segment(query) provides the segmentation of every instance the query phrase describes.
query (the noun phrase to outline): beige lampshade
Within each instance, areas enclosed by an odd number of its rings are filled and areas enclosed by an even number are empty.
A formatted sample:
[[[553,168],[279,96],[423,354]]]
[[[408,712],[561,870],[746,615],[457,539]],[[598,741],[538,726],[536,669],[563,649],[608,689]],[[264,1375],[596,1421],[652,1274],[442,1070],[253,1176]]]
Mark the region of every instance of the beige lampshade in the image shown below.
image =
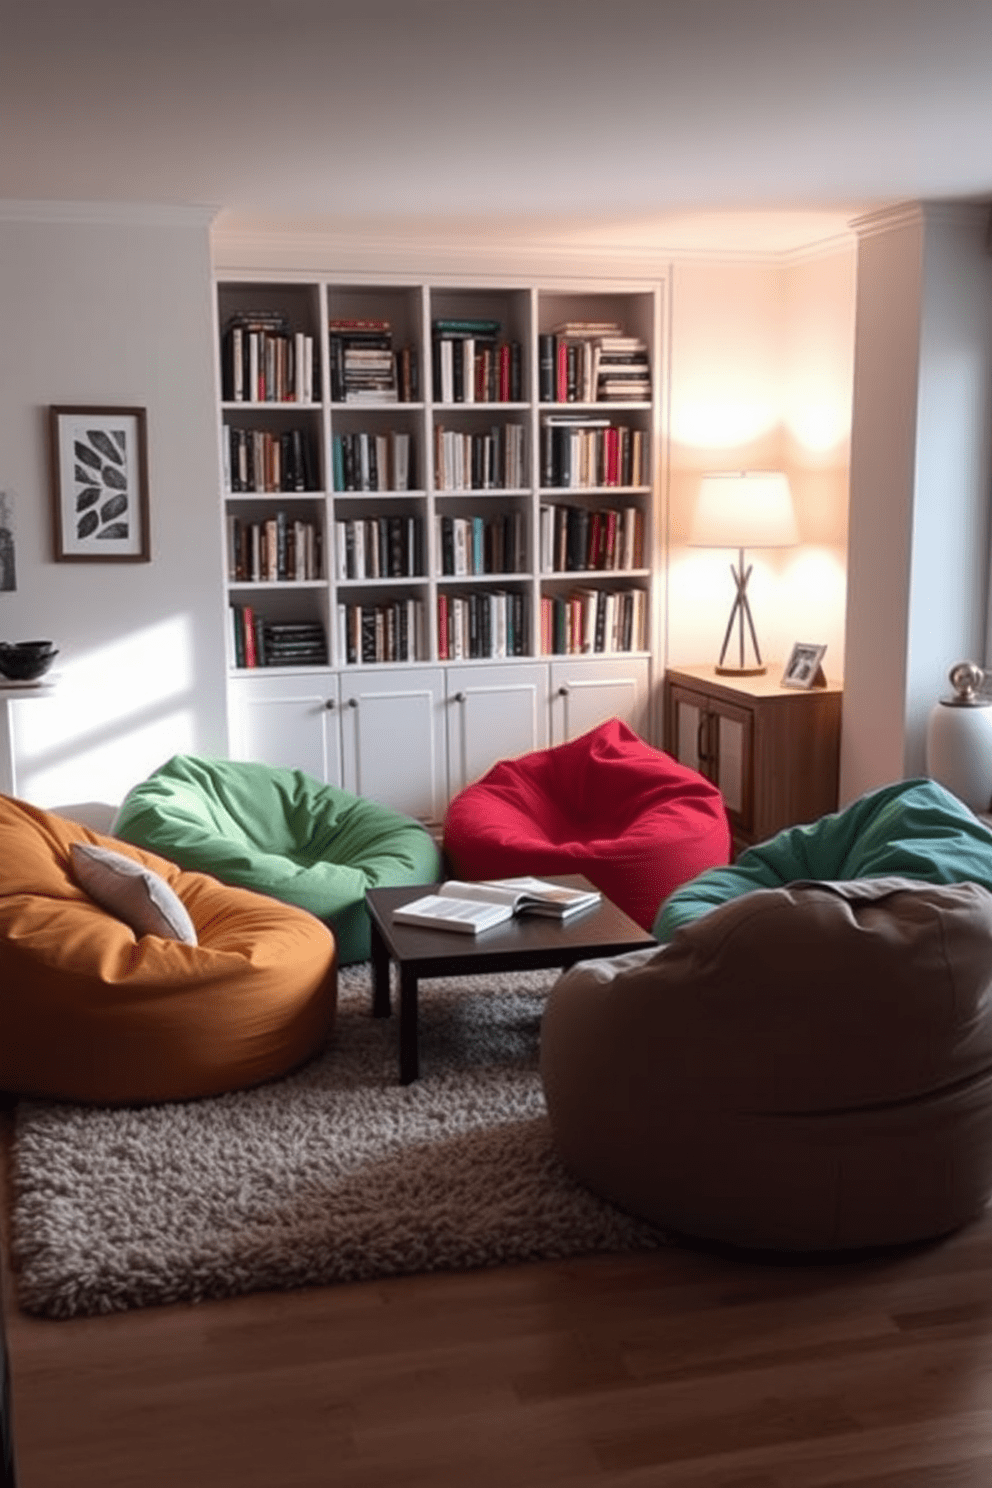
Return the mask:
[[[769,471],[707,473],[701,480],[688,542],[693,546],[742,548],[794,546],[800,541],[789,483],[785,473]]]

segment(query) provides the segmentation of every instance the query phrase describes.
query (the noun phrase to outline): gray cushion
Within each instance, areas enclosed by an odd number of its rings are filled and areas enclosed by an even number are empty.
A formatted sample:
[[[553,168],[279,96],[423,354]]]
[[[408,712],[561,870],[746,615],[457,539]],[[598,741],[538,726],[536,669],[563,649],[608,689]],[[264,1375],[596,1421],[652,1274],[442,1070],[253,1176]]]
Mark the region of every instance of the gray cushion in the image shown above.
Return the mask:
[[[582,963],[561,976],[548,1001],[542,1035],[542,1074],[555,1137],[566,1164],[590,1187],[644,1218],[684,1234],[761,1248],[834,1249],[916,1240],[950,1230],[979,1212],[992,1188],[992,893],[976,884],[938,885],[892,878],[835,883],[809,882],[753,892],[717,908],[678,931],[668,945],[608,961]]]
[[[79,884],[103,908],[129,926],[137,937],[150,934],[196,946],[198,938],[191,917],[180,899],[161,876],[143,864],[124,854],[89,843],[74,842],[71,847],[72,866]]]

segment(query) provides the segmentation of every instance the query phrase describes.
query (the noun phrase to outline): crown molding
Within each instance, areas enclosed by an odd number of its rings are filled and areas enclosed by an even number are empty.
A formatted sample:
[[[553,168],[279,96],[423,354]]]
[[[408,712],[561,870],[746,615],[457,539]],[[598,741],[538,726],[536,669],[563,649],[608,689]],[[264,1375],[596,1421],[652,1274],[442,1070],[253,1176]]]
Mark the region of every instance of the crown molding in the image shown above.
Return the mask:
[[[365,276],[370,272],[389,273],[401,264],[405,273],[428,277],[467,273],[478,276],[492,273],[494,242],[465,237],[440,240],[400,233],[379,236],[276,228],[262,229],[215,229],[210,233],[214,265],[218,271],[271,271],[274,267],[304,273],[334,272]],[[665,252],[597,244],[556,243],[542,238],[512,240],[500,237],[498,247],[499,267],[508,275],[554,274],[572,277],[577,273],[597,276],[603,272],[655,276],[667,270],[669,257]]]
[[[911,226],[924,226],[929,222],[966,223],[984,226],[989,221],[990,203],[987,199],[973,199],[951,200],[907,201],[852,219],[851,229],[860,238],[876,236]]]
[[[214,269],[222,274],[282,271],[304,274],[326,273],[360,275],[394,272],[399,264],[407,275],[436,276],[464,273],[491,275],[495,249],[492,238],[448,237],[442,241],[423,235],[400,233],[365,234],[284,227],[228,227],[216,222],[210,234]],[[674,246],[661,239],[655,246],[611,241],[570,241],[566,238],[499,236],[498,263],[503,274],[562,277],[627,275],[640,278],[665,276],[676,263],[795,265],[853,249],[854,235],[844,231],[791,249]]]
[[[834,257],[841,253],[852,253],[856,246],[856,235],[850,228],[846,231],[833,234],[797,248],[780,252],[777,257],[776,262],[787,267],[797,267],[823,259]]]
[[[216,216],[218,208],[211,206],[132,202],[67,201],[0,199],[0,222],[38,224],[146,227],[197,227],[208,229]]]

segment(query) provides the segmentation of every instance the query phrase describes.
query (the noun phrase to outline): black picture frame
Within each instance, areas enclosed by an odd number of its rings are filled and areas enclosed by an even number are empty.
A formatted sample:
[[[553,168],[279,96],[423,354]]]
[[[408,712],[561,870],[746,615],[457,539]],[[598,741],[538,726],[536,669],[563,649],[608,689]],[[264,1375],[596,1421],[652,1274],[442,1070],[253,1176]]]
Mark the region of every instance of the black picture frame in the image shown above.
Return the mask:
[[[150,562],[150,542],[146,412],[145,408],[84,405],[52,405],[49,414],[52,472],[54,555],[57,562]]]

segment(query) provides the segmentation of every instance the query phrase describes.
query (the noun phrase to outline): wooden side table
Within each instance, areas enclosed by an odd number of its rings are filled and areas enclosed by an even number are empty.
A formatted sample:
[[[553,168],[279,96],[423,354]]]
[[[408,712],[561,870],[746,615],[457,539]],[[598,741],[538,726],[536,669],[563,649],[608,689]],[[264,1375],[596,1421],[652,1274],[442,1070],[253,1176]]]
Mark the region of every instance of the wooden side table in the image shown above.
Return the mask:
[[[736,851],[772,836],[783,827],[809,822],[838,808],[842,686],[836,680],[809,691],[781,686],[782,665],[775,665],[764,675],[737,678],[717,673],[713,665],[670,668],[664,681],[664,748],[676,758],[714,782],[724,796]]]

